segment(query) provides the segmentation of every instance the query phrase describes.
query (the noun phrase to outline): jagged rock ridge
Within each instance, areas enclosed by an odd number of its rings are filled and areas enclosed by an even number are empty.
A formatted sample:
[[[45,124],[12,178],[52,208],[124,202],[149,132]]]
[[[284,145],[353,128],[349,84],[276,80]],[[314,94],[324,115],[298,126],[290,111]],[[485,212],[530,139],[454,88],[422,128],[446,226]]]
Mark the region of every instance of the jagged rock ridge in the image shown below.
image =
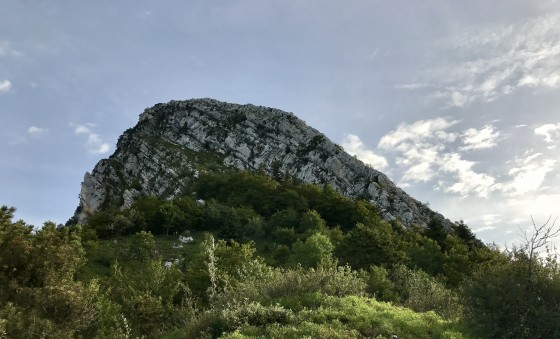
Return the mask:
[[[411,197],[393,183],[387,176],[346,153],[342,148],[292,114],[276,109],[251,105],[232,104],[210,99],[195,99],[184,101],[172,101],[166,104],[158,104],[145,110],[140,116],[138,124],[125,132],[119,139],[116,151],[109,158],[99,161],[91,173],[85,173],[80,195],[80,204],[74,217],[79,222],[83,222],[90,213],[111,206],[129,207],[140,194],[156,195],[170,199],[184,193],[202,171],[217,171],[229,167],[254,171],[262,171],[269,175],[286,173],[306,183],[329,184],[340,193],[351,198],[363,197],[379,207],[384,218],[388,220],[399,219],[406,227],[415,224],[423,227],[432,219],[438,219],[446,225],[452,224],[447,219]]]

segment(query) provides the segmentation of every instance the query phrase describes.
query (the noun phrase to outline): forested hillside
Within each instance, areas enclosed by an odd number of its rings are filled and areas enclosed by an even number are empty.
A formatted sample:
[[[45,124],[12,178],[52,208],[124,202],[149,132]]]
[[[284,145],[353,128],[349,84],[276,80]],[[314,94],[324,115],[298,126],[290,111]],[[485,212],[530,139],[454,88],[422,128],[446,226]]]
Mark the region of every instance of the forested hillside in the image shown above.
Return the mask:
[[[501,251],[478,240],[464,223],[458,222],[448,228],[435,219],[425,227],[404,227],[397,219],[389,223],[380,217],[380,211],[366,200],[346,198],[327,185],[305,184],[287,175],[272,178],[261,174],[230,170],[219,174],[211,173],[200,175],[187,192],[172,199],[141,195],[128,209],[107,208],[90,215],[84,224],[63,226],[47,223],[39,229],[13,219],[14,208],[1,207],[0,216],[0,337],[15,338],[326,338],[560,338],[560,274],[555,255],[536,255],[554,233],[553,222],[544,225],[523,247]]]

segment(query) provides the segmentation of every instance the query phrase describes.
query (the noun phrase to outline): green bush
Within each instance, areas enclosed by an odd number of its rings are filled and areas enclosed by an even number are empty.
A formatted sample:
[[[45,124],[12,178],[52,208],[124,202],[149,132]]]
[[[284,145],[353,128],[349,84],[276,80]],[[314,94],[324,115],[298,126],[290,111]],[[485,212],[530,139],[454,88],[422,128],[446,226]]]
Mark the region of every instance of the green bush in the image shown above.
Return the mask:
[[[467,310],[466,315],[471,324],[479,329],[490,337],[513,338],[560,338],[560,310],[558,302],[560,298],[560,267],[554,256],[539,258],[535,257],[531,277],[528,273],[529,258],[523,250],[516,250],[506,255],[500,255],[480,268],[464,285],[462,297],[465,301]]]
[[[442,319],[432,312],[424,313],[416,313],[408,309],[396,307],[389,304],[362,297],[351,296],[342,298],[334,297],[326,297],[318,308],[304,309],[294,314],[294,320],[285,323],[279,322],[270,322],[261,326],[242,326],[220,337],[222,338],[345,338],[412,338],[470,338],[470,334],[464,334],[464,330],[456,323]]]
[[[396,290],[395,285],[390,278],[390,273],[386,268],[378,266],[371,266],[369,271],[365,272],[366,274],[366,279],[367,287],[366,291],[376,299],[383,301],[398,301],[398,294]]]
[[[358,223],[346,236],[335,251],[336,255],[342,262],[350,264],[354,268],[367,268],[372,265],[383,266],[389,267],[398,263],[406,262],[407,256],[403,250],[401,241],[399,237],[388,223],[384,222],[381,222],[369,225]]]
[[[391,273],[392,279],[395,285],[396,293],[399,295],[400,303],[404,306],[416,311],[421,312],[433,311],[447,319],[453,319],[461,317],[462,313],[462,307],[457,294],[453,290],[447,289],[442,282],[422,271],[409,269],[402,265],[394,267]]]
[[[305,240],[305,242],[297,241],[293,246],[293,254],[291,260],[292,264],[300,264],[304,267],[316,267],[322,260],[331,258],[334,247],[327,235],[319,233],[315,233]]]

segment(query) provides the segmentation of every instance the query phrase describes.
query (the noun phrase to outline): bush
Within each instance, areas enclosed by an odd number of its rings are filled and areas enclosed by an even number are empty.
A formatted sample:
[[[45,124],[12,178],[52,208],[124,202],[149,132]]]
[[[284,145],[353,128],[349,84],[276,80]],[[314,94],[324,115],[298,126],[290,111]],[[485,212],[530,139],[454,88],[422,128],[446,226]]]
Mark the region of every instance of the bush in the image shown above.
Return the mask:
[[[405,252],[402,249],[401,239],[393,230],[390,224],[384,222],[380,222],[371,225],[367,225],[359,223],[348,233],[335,252],[337,256],[342,262],[347,263],[356,269],[361,268],[365,269],[373,265],[390,267],[395,264],[405,262],[407,257]]]
[[[367,274],[367,291],[380,300],[394,302],[419,312],[433,311],[447,319],[454,319],[461,316],[462,308],[457,294],[453,291],[446,288],[444,284],[435,278],[420,270],[412,270],[403,265],[398,265],[390,270],[380,267],[372,266]]]
[[[398,300],[398,296],[394,284],[391,280],[389,276],[389,271],[385,268],[377,266],[371,266],[369,271],[365,272],[366,278],[367,287],[366,291],[376,299],[384,301],[393,301]]]
[[[326,235],[319,233],[315,233],[305,240],[305,242],[297,241],[293,246],[293,255],[291,259],[292,263],[296,264],[300,264],[304,267],[316,267],[322,260],[331,258],[334,247],[329,239]]]
[[[560,338],[560,311],[558,304],[560,297],[560,268],[554,257],[549,256],[547,259],[535,258],[531,280],[528,276],[529,258],[523,250],[515,250],[506,257],[499,257],[481,267],[464,285],[463,294],[467,310],[466,315],[471,324],[490,336],[497,336],[505,338]]]

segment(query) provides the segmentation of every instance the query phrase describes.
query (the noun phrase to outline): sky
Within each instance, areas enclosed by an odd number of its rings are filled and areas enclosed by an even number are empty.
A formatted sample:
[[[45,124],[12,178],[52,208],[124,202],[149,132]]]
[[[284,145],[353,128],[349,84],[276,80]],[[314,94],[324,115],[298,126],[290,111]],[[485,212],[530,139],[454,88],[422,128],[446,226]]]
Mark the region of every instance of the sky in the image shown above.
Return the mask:
[[[485,243],[511,244],[534,222],[538,225],[560,216],[560,0],[461,0],[457,1],[305,0],[117,0],[0,0],[0,200],[0,204],[17,207],[16,217],[38,226],[48,220],[63,224],[75,211],[84,173],[115,150],[115,143],[124,130],[135,125],[142,110],[161,102],[207,97],[235,103],[262,105],[292,112],[360,159],[383,172],[414,197],[454,221],[463,220]]]

